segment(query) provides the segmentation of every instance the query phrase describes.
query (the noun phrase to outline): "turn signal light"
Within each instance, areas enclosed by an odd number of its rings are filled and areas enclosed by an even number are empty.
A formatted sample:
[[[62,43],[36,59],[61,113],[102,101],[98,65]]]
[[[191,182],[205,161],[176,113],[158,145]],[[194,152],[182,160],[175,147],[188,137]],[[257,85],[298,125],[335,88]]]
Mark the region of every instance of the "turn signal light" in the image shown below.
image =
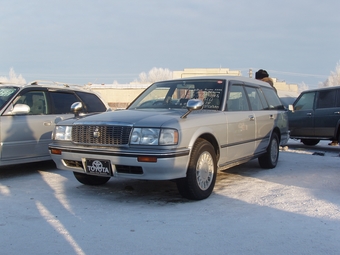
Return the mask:
[[[62,153],[63,152],[59,149],[51,149],[51,154],[61,155]]]
[[[142,156],[138,156],[140,157],[137,157],[138,162],[157,162],[157,157]]]

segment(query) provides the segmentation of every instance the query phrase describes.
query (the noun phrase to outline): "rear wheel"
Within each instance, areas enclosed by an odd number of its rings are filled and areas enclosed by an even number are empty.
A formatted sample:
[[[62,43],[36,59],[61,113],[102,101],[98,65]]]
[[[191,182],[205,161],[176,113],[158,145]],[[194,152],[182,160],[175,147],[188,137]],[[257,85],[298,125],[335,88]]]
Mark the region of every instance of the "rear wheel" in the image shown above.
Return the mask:
[[[216,179],[217,169],[217,165],[216,154],[213,146],[207,141],[203,139],[198,139],[195,144],[193,148],[189,164],[187,171],[187,177],[177,180],[177,187],[179,192],[183,197],[194,200],[201,200],[206,198],[210,196],[214,188]]]
[[[301,142],[305,145],[312,146],[317,145],[320,141],[321,140],[315,139],[301,139]]]
[[[277,164],[279,155],[279,139],[277,134],[275,133],[273,133],[266,153],[258,158],[258,161],[261,167],[266,169],[275,168]]]
[[[98,185],[102,185],[106,183],[110,180],[110,177],[104,177],[89,175],[77,172],[73,172],[74,175],[77,180],[81,183],[87,185],[94,185],[92,186]]]

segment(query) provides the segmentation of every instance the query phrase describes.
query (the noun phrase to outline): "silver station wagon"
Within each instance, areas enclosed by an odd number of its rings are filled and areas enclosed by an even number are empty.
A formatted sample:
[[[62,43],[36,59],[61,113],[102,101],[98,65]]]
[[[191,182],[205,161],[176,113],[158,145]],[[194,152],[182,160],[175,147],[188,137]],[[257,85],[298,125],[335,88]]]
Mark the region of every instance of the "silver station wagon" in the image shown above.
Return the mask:
[[[200,77],[156,82],[149,87],[131,103],[127,109],[103,113],[83,118],[77,116],[81,108],[77,103],[72,106],[76,118],[60,122],[56,125],[53,135],[53,142],[49,147],[52,157],[58,168],[73,171],[75,178],[80,182],[87,185],[103,185],[112,177],[119,177],[148,180],[175,180],[180,194],[187,199],[200,200],[209,197],[213,190],[218,170],[222,170],[257,158],[261,168],[273,168],[277,165],[279,154],[279,145],[285,145],[288,139],[287,114],[274,90],[269,84],[249,78],[229,76],[218,76],[216,77]]]

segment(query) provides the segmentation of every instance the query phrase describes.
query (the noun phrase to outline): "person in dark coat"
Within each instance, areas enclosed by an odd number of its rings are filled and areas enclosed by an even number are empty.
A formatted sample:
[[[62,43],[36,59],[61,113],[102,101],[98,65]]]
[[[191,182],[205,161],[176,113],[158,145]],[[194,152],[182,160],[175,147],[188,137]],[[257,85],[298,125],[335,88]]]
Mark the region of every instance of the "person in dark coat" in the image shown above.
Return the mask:
[[[276,92],[277,92],[276,87],[275,89],[273,81],[269,76],[269,75],[267,71],[263,69],[259,69],[255,74],[255,79],[263,81],[268,83],[273,87]]]

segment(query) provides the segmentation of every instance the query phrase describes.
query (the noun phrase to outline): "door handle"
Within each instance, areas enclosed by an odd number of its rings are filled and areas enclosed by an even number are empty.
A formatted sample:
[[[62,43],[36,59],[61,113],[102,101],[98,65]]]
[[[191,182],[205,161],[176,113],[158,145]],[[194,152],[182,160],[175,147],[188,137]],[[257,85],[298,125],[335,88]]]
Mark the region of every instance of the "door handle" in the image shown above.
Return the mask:
[[[45,126],[50,126],[52,123],[52,121],[44,121],[43,124]]]
[[[250,121],[254,121],[255,119],[256,118],[252,115],[249,115],[249,119]]]
[[[308,113],[305,115],[309,116],[312,116],[312,113]]]
[[[334,114],[340,114],[339,110],[338,112],[334,112]]]
[[[270,119],[274,119],[274,115],[272,113],[269,117]]]

